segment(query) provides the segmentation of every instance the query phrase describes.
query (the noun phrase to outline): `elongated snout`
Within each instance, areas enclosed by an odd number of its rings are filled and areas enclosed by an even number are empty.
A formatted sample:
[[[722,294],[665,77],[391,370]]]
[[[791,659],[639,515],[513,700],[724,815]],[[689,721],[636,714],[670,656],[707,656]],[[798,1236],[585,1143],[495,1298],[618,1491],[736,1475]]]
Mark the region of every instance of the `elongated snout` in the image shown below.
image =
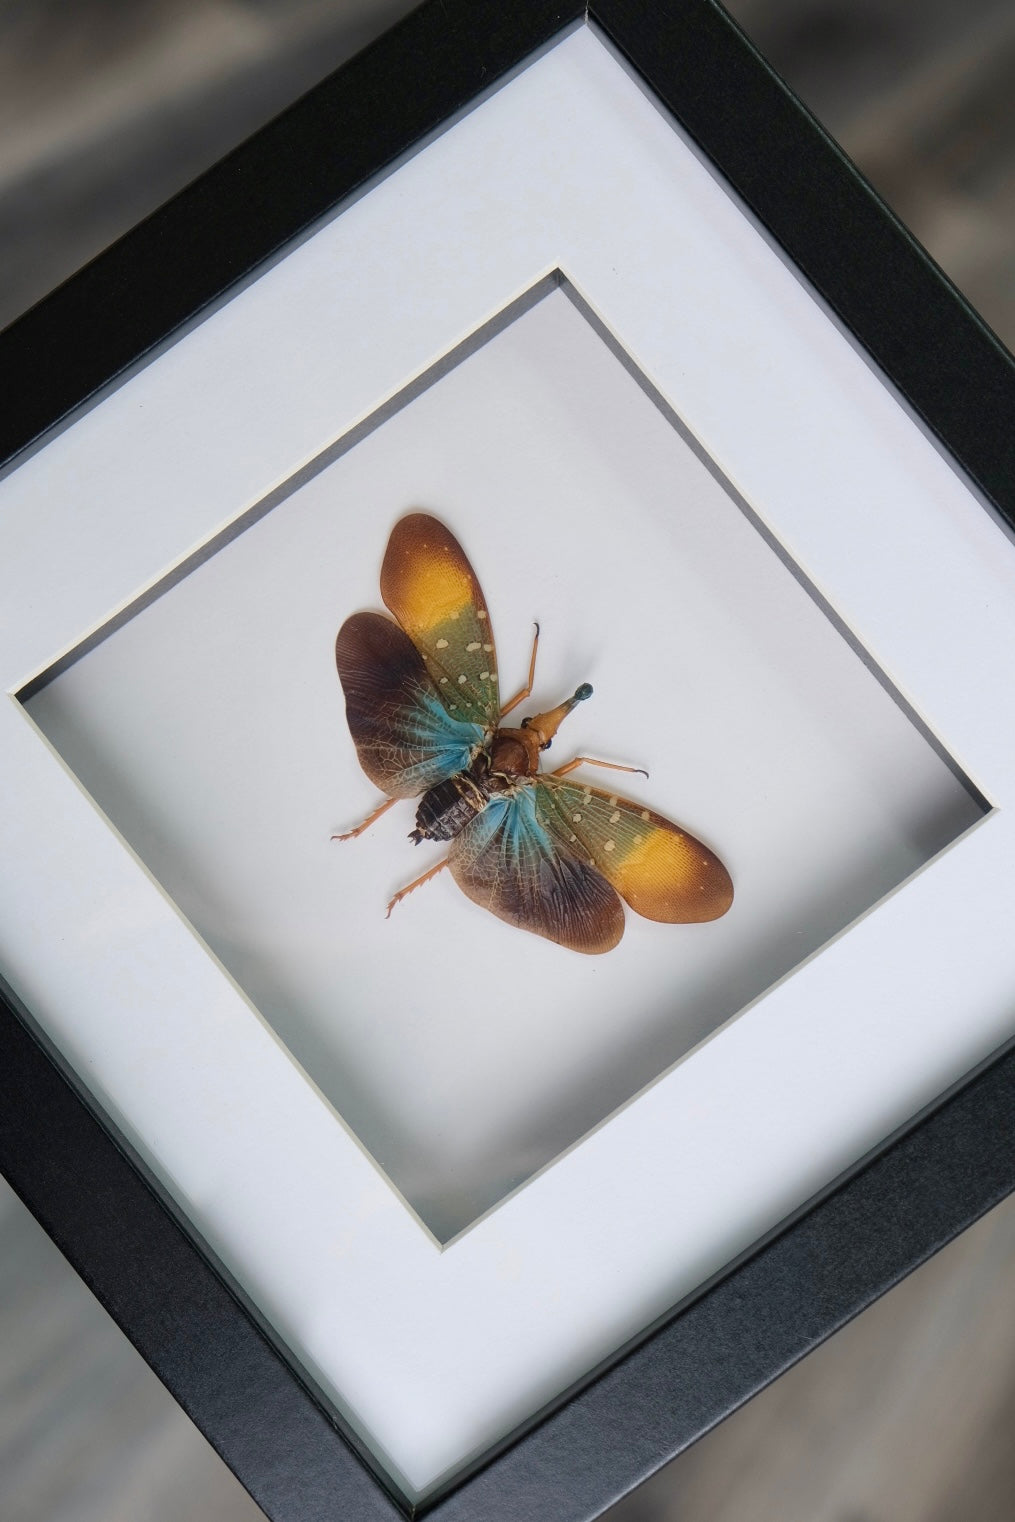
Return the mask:
[[[580,703],[592,696],[593,690],[592,685],[586,682],[580,685],[572,696],[556,707],[544,713],[533,716],[522,721],[522,727],[534,731],[538,737],[541,750],[547,748],[565,717]]]

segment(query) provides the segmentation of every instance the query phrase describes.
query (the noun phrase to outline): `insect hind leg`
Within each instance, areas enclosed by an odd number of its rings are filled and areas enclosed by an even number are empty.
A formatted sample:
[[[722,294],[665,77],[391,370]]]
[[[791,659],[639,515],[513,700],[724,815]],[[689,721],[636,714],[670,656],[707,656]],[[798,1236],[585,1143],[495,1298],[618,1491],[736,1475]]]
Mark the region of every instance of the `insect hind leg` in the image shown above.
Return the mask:
[[[441,872],[449,863],[450,858],[446,857],[422,875],[397,892],[388,903],[386,917],[390,917],[393,908],[406,896]]]
[[[399,800],[395,798],[390,798],[384,800],[370,815],[357,826],[351,830],[343,833],[333,833],[330,839],[342,841],[354,839],[361,834]]]

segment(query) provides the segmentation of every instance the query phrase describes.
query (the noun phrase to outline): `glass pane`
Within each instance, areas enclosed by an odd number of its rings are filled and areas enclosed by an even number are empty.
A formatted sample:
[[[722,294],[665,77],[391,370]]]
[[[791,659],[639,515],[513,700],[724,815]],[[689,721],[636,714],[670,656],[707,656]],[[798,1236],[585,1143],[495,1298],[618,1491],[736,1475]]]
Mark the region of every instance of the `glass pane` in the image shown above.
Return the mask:
[[[30,713],[90,794],[434,1236],[447,1243],[983,818],[987,805],[738,494],[565,279],[549,279],[255,508],[244,520],[23,695]],[[385,915],[392,894],[442,858],[435,846],[409,849],[414,804],[402,802],[355,842],[332,842],[379,802],[348,737],[333,656],[336,629],[355,610],[381,606],[377,578],[389,531],[402,514],[421,507],[441,518],[460,539],[482,582],[497,638],[503,699],[525,681],[534,620],[542,629],[534,692],[517,716],[550,708],[588,680],[595,690],[557,736],[550,766],[579,753],[649,770],[651,777],[578,772],[678,821],[723,857],[737,887],[732,912],[711,925],[658,925],[628,913],[624,942],[605,956],[583,957],[501,923],[466,900],[446,872]]]

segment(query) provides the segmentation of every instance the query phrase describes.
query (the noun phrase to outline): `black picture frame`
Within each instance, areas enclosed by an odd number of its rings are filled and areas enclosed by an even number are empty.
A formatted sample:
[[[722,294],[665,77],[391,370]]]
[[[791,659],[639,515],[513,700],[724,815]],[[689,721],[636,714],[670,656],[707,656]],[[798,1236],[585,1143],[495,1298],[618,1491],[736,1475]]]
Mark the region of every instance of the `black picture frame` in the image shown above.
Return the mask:
[[[13,463],[387,169],[569,27],[591,22],[608,37],[998,513],[1015,528],[1015,363],[713,0],[600,0],[588,6],[566,0],[430,0],[0,335],[8,404],[0,417],[0,456]],[[447,1522],[536,1518],[541,1522],[589,1522],[876,1298],[1015,1187],[1015,1051],[1007,1048],[657,1325],[414,1513]],[[119,1138],[111,1132],[7,989],[0,1014],[0,1170],[273,1522],[363,1522],[412,1516],[353,1437],[335,1419]]]

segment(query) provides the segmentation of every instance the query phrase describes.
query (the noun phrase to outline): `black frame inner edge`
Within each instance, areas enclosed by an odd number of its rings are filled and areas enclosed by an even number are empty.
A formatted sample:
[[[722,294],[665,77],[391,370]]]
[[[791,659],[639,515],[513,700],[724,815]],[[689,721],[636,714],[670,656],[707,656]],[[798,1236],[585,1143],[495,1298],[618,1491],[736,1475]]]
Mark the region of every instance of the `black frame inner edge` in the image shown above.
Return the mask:
[[[1005,347],[715,0],[683,0],[647,6],[640,0],[594,0],[589,14],[709,159],[932,432],[1010,525],[1015,526],[1015,429],[1011,428],[1013,359]],[[737,109],[721,109],[717,103],[733,98]]]
[[[0,414],[0,461],[11,461],[255,275],[300,238],[455,119],[584,16],[585,4],[572,0],[428,0],[163,205],[1,333],[0,362],[16,382],[8,387]]]
[[[1008,1051],[794,1223],[443,1497],[417,1509],[443,1521],[588,1522],[1014,1188],[1015,1055]],[[378,173],[583,15],[586,6],[537,0],[432,0],[0,335],[0,359],[17,379],[0,425],[0,457],[14,456],[119,376]],[[1015,525],[1015,373],[1006,352],[712,0],[598,0],[586,10],[701,148],[991,502]],[[11,1183],[270,1517],[279,1522],[408,1516],[368,1471],[35,1041],[5,998],[0,1033],[0,1162]]]
[[[365,1522],[400,1522],[412,1512],[355,1437],[282,1352],[189,1229],[129,1147],[103,1119],[53,1051],[15,992],[0,978],[0,1170],[92,1292],[272,1522],[331,1522],[337,1496],[342,1497],[342,1516]]]
[[[878,663],[792,557],[629,354],[565,272],[558,266],[543,275],[421,372],[372,413],[334,441],[138,595],[13,694],[19,704],[28,705],[35,696],[230,543],[395,416],[552,293],[560,291],[682,441],[816,606],[967,794],[982,815],[993,811],[993,803],[979,790]],[[438,1238],[445,1249],[558,1160],[562,1153],[544,1163],[455,1232]],[[274,1336],[222,1265],[213,1263],[270,1339]],[[330,1403],[322,1391],[315,1392],[327,1410]],[[134,1164],[148,1177],[143,1162],[133,1155]],[[315,1381],[302,1369],[302,1377],[313,1389]],[[374,1163],[385,1177],[387,1172],[374,1157]],[[74,1087],[74,1074],[62,1067]],[[171,1212],[178,1215],[171,1200],[166,1202]],[[363,1451],[368,1467],[374,1461]]]
[[[444,1491],[414,1507],[395,1497],[269,1340],[132,1161],[29,1032],[30,1021],[10,991],[0,985],[0,1159],[9,1182],[107,1310],[273,1522],[392,1522],[417,1515],[439,1522],[589,1522],[714,1426],[1010,1193],[1015,1165],[1008,1140],[1015,1132],[1015,1046],[1010,1045],[880,1151],[807,1205],[670,1315]]]

